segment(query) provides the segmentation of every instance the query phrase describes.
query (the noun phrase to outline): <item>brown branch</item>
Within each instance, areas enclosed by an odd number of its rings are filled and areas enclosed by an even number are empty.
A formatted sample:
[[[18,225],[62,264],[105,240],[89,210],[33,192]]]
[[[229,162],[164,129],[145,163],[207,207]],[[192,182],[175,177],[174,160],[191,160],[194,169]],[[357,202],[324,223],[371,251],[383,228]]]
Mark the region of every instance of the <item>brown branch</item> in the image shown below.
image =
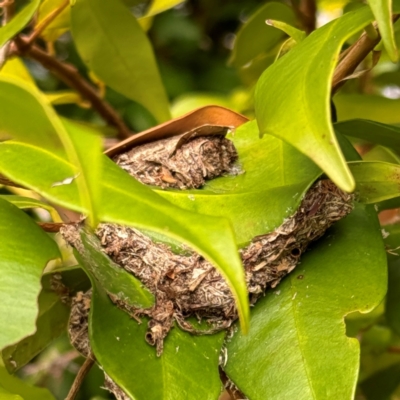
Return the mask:
[[[344,84],[344,79],[353,73],[357,67],[375,47],[380,42],[381,38],[378,30],[376,38],[371,38],[366,31],[364,32],[359,39],[342,54],[339,58],[340,61],[335,70],[332,82],[332,94],[336,93],[340,87]],[[394,23],[400,16],[396,14],[393,18]]]
[[[71,64],[63,62],[53,57],[39,47],[30,43],[26,38],[20,37],[16,37],[14,42],[15,44],[14,53],[19,55],[26,56],[38,62],[69,86],[78,92],[91,103],[92,107],[100,114],[109,125],[113,126],[117,129],[119,138],[124,139],[130,137],[132,133],[112,106],[99,96],[95,88],[82,77],[75,66]]]
[[[309,34],[316,29],[316,15],[317,11],[316,0],[291,0],[291,4],[294,11],[297,17],[307,34]]]
[[[317,8],[315,0],[301,0],[298,9],[300,18],[303,26],[307,34],[309,34],[316,29],[316,18]]]
[[[28,44],[32,44],[41,34],[54,20],[58,15],[60,15],[63,10],[69,5],[70,1],[71,0],[64,0],[64,2],[58,7],[54,10],[48,15],[38,24],[36,28],[28,38],[27,41]]]
[[[90,370],[92,367],[94,363],[94,358],[90,353],[89,355],[86,359],[78,372],[69,392],[68,395],[65,400],[73,400],[75,399],[84,380],[87,374]]]
[[[367,33],[364,32],[358,40],[348,49],[347,48],[347,53],[342,59],[336,68],[334,74],[332,82],[332,94],[336,93],[339,88],[344,84],[343,80],[354,72],[357,67],[365,58],[375,47],[379,43],[381,39],[379,33],[377,38],[373,39],[370,38]]]

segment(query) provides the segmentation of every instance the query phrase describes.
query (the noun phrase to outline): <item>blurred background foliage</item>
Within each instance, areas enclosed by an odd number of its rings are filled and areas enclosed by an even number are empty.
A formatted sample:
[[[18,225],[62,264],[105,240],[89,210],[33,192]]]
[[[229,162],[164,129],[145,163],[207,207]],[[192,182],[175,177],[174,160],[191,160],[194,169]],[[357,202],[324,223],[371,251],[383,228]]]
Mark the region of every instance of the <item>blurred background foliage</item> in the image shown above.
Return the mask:
[[[249,22],[271,2],[256,0],[187,0],[164,12],[148,17],[149,4],[136,0],[123,0],[135,16],[139,18],[152,43],[159,68],[171,105],[172,115],[176,117],[203,105],[217,103],[254,118],[253,97],[254,86],[264,69],[274,61],[287,37],[281,33],[263,47],[259,49],[258,32]],[[347,317],[347,334],[361,341],[361,368],[356,398],[371,400],[400,399],[400,311],[397,306],[400,295],[400,243],[399,212],[395,210],[380,215],[387,244],[389,268],[389,291],[387,297],[378,308],[368,314],[353,313]],[[400,65],[392,63],[380,45],[382,53],[377,65],[360,77],[349,81],[334,99],[339,121],[357,118],[363,118],[396,125],[400,124]],[[122,116],[132,130],[138,132],[155,125],[155,119],[145,108],[102,84],[85,66],[77,53],[69,28],[68,9],[46,34],[42,43],[54,52],[59,58],[76,66],[81,74],[98,85],[105,97]],[[33,361],[18,373],[26,382],[49,388],[57,399],[64,399],[83,360],[71,347],[66,335],[59,338]],[[34,61],[23,59],[8,62],[0,73],[9,74],[31,75],[38,87],[53,97],[53,104],[61,115],[90,123],[102,124],[100,117],[63,83]],[[321,0],[317,4],[317,25],[321,25],[363,4],[363,1]],[[77,399],[97,400],[112,398],[103,388],[103,373],[95,366],[85,381]],[[372,147],[361,142],[353,141],[366,159],[399,162],[399,156],[381,146]],[[374,61],[369,57],[358,69],[370,69]],[[243,46],[238,38],[245,28],[249,38]],[[395,25],[396,42],[400,44],[400,20]],[[106,128],[106,135],[113,137],[112,129]],[[27,2],[18,1],[16,6],[21,7]],[[347,45],[351,44],[357,38],[352,38]],[[280,1],[284,6],[291,2]],[[14,194],[23,194],[17,190]]]

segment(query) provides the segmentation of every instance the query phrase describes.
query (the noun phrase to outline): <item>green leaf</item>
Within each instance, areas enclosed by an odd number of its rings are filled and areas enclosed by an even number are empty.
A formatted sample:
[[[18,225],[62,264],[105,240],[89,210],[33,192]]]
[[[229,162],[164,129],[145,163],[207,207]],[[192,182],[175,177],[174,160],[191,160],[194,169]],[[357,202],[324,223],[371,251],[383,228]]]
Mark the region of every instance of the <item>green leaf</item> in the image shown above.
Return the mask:
[[[248,324],[248,301],[243,269],[238,255],[233,232],[230,222],[224,218],[216,218],[189,212],[171,204],[146,187],[135,180],[104,156],[101,185],[101,191],[102,195],[99,201],[99,220],[134,226],[140,228],[151,230],[173,238],[188,245],[218,267],[228,282],[236,299],[243,328],[246,331]],[[76,170],[68,161],[43,149],[26,144],[13,142],[0,143],[0,171],[13,180],[36,191],[53,202],[79,212],[86,211],[78,200],[78,193],[76,182],[66,185],[53,187],[53,183],[75,174]]]
[[[0,398],[3,400],[25,400],[20,396],[15,394],[11,394],[10,392],[6,390],[1,386],[0,387]]]
[[[35,12],[39,6],[41,0],[31,0],[18,14],[13,17],[11,21],[4,26],[0,28],[0,48],[8,41],[14,37],[17,34],[29,23],[33,16]]]
[[[39,312],[36,324],[36,332],[13,345],[6,347],[2,352],[2,356],[6,367],[9,373],[13,373],[25,365],[49,345],[55,338],[59,337],[62,333],[66,332],[70,313],[70,308],[63,303],[59,295],[54,292],[53,275],[57,273],[62,276],[62,283],[68,287],[69,293],[72,295],[80,290],[87,290],[91,287],[86,275],[80,268],[72,267],[70,268],[65,268],[45,274],[42,278],[42,289],[38,298]]]
[[[35,331],[35,323],[38,311],[37,300],[40,290],[40,277],[47,262],[61,256],[56,243],[23,212],[9,202],[0,199],[0,235],[2,239],[0,245],[0,298],[0,349],[14,343]]]
[[[303,40],[304,40],[306,36],[305,32],[294,27],[284,22],[271,19],[266,20],[266,25],[272,26],[282,31],[292,38],[295,42],[299,43]]]
[[[151,4],[145,15],[147,17],[153,16],[174,7],[179,4],[183,2],[185,0],[152,0]]]
[[[380,34],[385,48],[390,58],[394,62],[398,62],[398,53],[394,36],[394,32],[392,20],[391,5],[392,7],[392,0],[369,0],[368,3],[371,8],[375,18],[378,24]]]
[[[42,31],[40,36],[47,41],[53,42],[70,29],[70,12],[71,8],[69,4],[51,23],[47,25],[45,29]],[[43,21],[57,9],[65,3],[65,0],[43,0],[39,8],[38,17],[35,24],[35,29],[37,29]]]
[[[399,113],[400,107],[400,99],[391,99],[376,95],[369,95],[353,93],[340,94],[335,97],[335,103],[339,122],[340,121],[346,121],[350,119],[369,119],[377,122],[389,124],[400,124],[400,119]]]
[[[14,57],[16,58],[7,59],[5,63],[0,70],[0,76],[8,76],[15,79],[19,79],[26,82],[30,84],[36,88],[36,84],[28,69],[20,58]]]
[[[191,211],[208,215],[225,217],[230,219],[234,229],[237,242],[239,246],[247,245],[255,236],[267,233],[281,225],[284,219],[292,215],[296,210],[305,192],[321,173],[320,169],[306,157],[289,145],[279,139],[272,136],[266,136],[260,139],[256,121],[252,121],[240,126],[234,133],[227,136],[233,141],[238,152],[242,173],[237,176],[228,176],[212,180],[201,190],[179,191],[156,191],[162,196],[174,204]]]
[[[93,279],[93,292],[90,315],[89,330],[91,345],[97,360],[105,371],[130,397],[139,400],[213,400],[217,399],[221,391],[221,384],[218,371],[219,354],[224,338],[224,333],[205,336],[194,336],[177,328],[172,329],[165,341],[163,354],[157,358],[155,349],[146,343],[144,338],[147,328],[146,319],[140,325],[127,314],[113,305],[104,290]]]
[[[281,41],[286,36],[283,32],[270,26],[264,22],[268,19],[278,20],[294,25],[296,20],[295,14],[291,8],[283,4],[275,2],[268,2],[256,11],[245,23],[238,31],[233,50],[228,63],[238,68],[244,66],[260,54],[269,51]]]
[[[65,90],[67,91],[59,91],[51,93],[46,92],[46,97],[49,102],[54,105],[69,104],[74,104],[83,105],[86,103],[85,102],[80,95],[76,92],[69,90]]]
[[[17,207],[21,209],[40,208],[47,210],[53,218],[53,220],[61,220],[57,212],[54,207],[53,207],[48,204],[36,199],[15,195],[0,195],[0,199],[5,200],[13,204]]]
[[[0,365],[0,399],[3,400],[56,400],[47,389],[43,388],[35,387],[26,383],[22,380],[8,374],[4,366]]]
[[[356,188],[359,201],[367,204],[376,203],[396,197],[400,197],[400,165],[377,161],[365,161],[361,162],[355,162],[349,163],[350,168],[356,180],[357,184]]]
[[[87,210],[89,221],[92,226],[96,225],[98,221],[98,203],[102,194],[100,187],[102,152],[102,139],[95,130],[82,124],[77,124],[70,121],[65,118],[59,126],[59,134],[62,140],[70,161],[78,167],[78,173],[72,176],[66,177],[69,181],[73,176],[77,183],[80,193],[80,198]],[[59,182],[64,183],[65,179]]]
[[[85,269],[90,276],[97,281],[108,294],[112,294],[122,300],[130,306],[140,308],[150,308],[154,303],[154,296],[142,285],[141,281],[116,264],[103,252],[99,241],[94,234],[90,234],[86,229],[80,230],[80,236],[84,247],[74,254],[80,264],[85,267]]]
[[[168,100],[159,74],[150,42],[137,21],[130,11],[118,0],[110,1],[96,0],[78,0],[72,8],[71,17],[72,31],[78,51],[86,65],[103,81],[109,86],[129,98],[145,106],[156,118],[160,123],[170,118]]]
[[[348,191],[354,190],[355,182],[346,164],[334,134],[330,120],[330,89],[332,73],[340,50],[345,40],[367,25],[372,19],[372,15],[368,7],[364,7],[353,12],[348,13],[317,30],[310,35],[287,54],[272,65],[264,72],[257,84],[255,96],[255,110],[261,134],[269,134],[274,135],[288,142],[310,158],[342,189]]]
[[[291,398],[301,400],[318,399],[353,399],[358,376],[359,352],[359,340],[346,337],[343,316],[354,311],[369,312],[383,299],[386,288],[386,261],[378,222],[373,208],[359,205],[350,215],[333,226],[324,238],[302,257],[301,265],[276,288],[257,303],[251,316],[251,329],[247,337],[237,333],[227,345],[228,361],[225,369],[229,376],[251,400]]]
[[[400,160],[398,156],[391,150],[383,146],[375,146],[369,151],[363,155],[363,160],[368,161],[380,161],[397,164],[400,164]]]
[[[358,119],[354,120],[350,120],[341,122],[334,124],[335,132],[339,132],[344,135],[364,140],[374,144],[382,145],[391,148],[400,153],[400,128],[392,125],[383,124],[375,121]]]
[[[77,198],[84,203],[92,223],[96,222],[96,202],[99,197],[98,186],[102,145],[101,138],[88,127],[65,120],[61,121],[53,109],[48,103],[43,94],[38,91],[30,85],[18,80],[2,77],[0,81],[0,129],[6,132],[14,138],[28,143],[41,146],[60,154],[66,153],[69,159],[76,168],[73,174],[62,177],[59,181],[52,182],[56,185],[63,185],[72,180],[76,180],[79,187],[80,194]]]

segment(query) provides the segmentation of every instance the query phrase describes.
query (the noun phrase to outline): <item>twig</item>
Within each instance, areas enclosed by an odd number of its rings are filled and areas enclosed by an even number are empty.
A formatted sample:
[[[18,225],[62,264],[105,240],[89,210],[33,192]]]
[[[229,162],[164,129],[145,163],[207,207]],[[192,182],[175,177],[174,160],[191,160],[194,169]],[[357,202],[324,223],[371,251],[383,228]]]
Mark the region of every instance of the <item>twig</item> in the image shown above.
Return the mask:
[[[309,34],[316,29],[316,16],[317,8],[315,0],[291,0],[292,7],[298,19],[301,23],[307,34]]]
[[[344,84],[343,80],[354,72],[357,67],[375,47],[380,42],[381,38],[379,33],[377,30],[377,36],[373,40],[365,31],[356,42],[345,51],[345,55],[338,56],[340,61],[335,70],[332,82],[332,94],[336,93],[340,87]],[[396,14],[393,18],[394,23],[400,16]]]
[[[90,84],[81,76],[76,67],[71,64],[63,62],[50,55],[36,45],[32,45],[26,38],[20,37],[15,37],[15,44],[14,53],[28,57],[37,61],[50,71],[69,86],[77,91],[90,102],[93,107],[104,119],[109,125],[113,126],[117,129],[119,138],[124,139],[130,137],[132,133],[112,106],[99,96],[95,88]]]
[[[65,400],[74,400],[87,374],[90,370],[92,367],[94,363],[94,358],[90,353],[89,355],[84,362],[79,370],[68,394]]]
[[[365,31],[358,40],[347,50],[347,54],[343,57],[338,65],[335,70],[332,82],[332,94],[336,93],[339,88],[344,84],[343,80],[354,72],[357,67],[365,58],[375,47],[381,39],[379,33],[376,39],[371,39]]]
[[[298,8],[300,17],[302,22],[302,24],[307,34],[308,34],[315,30],[316,28],[316,14],[317,10],[316,1],[314,0],[301,0]]]
[[[51,22],[53,22],[56,17],[61,14],[62,11],[69,5],[70,1],[71,0],[65,0],[59,7],[54,10],[41,21],[36,28],[28,38],[27,40],[27,44],[33,44],[33,43],[40,34],[49,26]]]

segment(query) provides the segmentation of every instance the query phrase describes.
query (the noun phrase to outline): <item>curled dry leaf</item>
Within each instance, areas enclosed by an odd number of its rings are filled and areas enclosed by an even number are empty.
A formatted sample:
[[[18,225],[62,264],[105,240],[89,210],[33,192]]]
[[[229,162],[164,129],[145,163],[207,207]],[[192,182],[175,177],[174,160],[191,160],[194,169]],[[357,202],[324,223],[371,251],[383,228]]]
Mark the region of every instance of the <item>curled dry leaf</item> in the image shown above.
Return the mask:
[[[131,149],[136,146],[162,139],[164,139],[191,132],[196,129],[205,125],[212,127],[214,126],[224,128],[233,129],[243,124],[249,120],[246,117],[223,107],[217,106],[207,106],[195,110],[185,115],[162,124],[135,135],[121,142],[117,145],[107,150],[105,154],[111,157],[121,154]]]

